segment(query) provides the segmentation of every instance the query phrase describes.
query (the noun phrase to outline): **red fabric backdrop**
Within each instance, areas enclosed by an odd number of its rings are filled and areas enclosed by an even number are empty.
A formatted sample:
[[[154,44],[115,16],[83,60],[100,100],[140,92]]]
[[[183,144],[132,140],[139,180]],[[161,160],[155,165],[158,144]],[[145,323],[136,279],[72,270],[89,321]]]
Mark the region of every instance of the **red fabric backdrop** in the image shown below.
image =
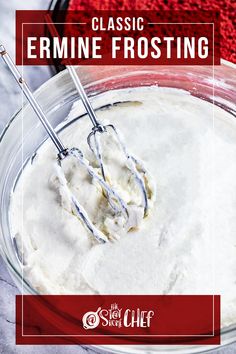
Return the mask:
[[[91,9],[112,10],[130,10],[134,9],[139,10],[157,10],[161,11],[166,10],[215,10],[220,11],[221,17],[221,57],[229,61],[236,63],[236,0],[70,0],[69,10],[87,10]]]

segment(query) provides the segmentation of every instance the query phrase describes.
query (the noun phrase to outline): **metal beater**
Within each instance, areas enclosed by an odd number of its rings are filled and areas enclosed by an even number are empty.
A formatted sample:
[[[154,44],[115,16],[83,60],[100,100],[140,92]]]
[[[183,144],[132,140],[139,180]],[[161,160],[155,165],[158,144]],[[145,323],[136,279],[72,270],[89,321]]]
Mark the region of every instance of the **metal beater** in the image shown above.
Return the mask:
[[[95,155],[101,169],[102,177],[100,176],[84,157],[82,151],[75,147],[70,149],[65,147],[57,134],[47,119],[43,111],[33,95],[27,84],[19,72],[3,45],[0,45],[0,53],[5,62],[13,75],[28,101],[40,120],[58,151],[58,173],[60,181],[67,195],[73,206],[74,211],[81,221],[92,234],[98,242],[107,242],[108,238],[104,233],[97,229],[90,219],[86,211],[69,188],[68,184],[61,165],[61,161],[69,157],[75,158],[87,171],[93,180],[94,180],[102,187],[111,206],[114,211],[115,215],[123,215],[128,222],[129,216],[128,207],[126,203],[115,190],[107,181],[105,168],[103,161],[101,148],[98,135],[111,131],[114,133],[119,149],[121,149],[127,160],[127,166],[138,185],[142,194],[144,214],[144,217],[148,211],[148,185],[147,172],[139,161],[134,157],[128,153],[126,148],[120,137],[120,135],[117,130],[112,124],[104,125],[98,122],[96,115],[80,81],[74,68],[70,64],[67,68],[80,95],[82,101],[85,107],[89,117],[93,124],[93,128],[87,139],[90,148]]]
[[[88,144],[91,150],[94,154],[99,164],[104,181],[107,181],[105,167],[103,161],[102,151],[100,141],[100,136],[105,133],[113,133],[118,147],[123,153],[127,161],[127,167],[132,175],[135,179],[142,195],[142,206],[144,210],[144,216],[146,216],[148,212],[148,186],[145,185],[145,182],[148,183],[147,176],[147,172],[144,167],[143,164],[127,151],[127,149],[124,143],[121,138],[120,134],[113,124],[102,125],[98,120],[84,89],[74,67],[70,65],[65,65],[75,85],[81,99],[85,107],[89,117],[93,125],[92,131],[90,133],[87,138]]]

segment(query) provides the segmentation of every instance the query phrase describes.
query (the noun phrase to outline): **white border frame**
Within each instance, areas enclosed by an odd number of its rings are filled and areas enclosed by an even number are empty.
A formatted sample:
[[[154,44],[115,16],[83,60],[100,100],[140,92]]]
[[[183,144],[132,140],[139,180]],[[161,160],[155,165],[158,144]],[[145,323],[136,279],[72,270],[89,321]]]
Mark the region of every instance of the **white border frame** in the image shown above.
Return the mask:
[[[211,335],[150,335],[134,335],[136,334],[128,335],[121,335],[123,334],[115,335],[91,335],[93,334],[85,335],[68,335],[70,334],[62,335],[27,335],[23,333],[23,321],[24,315],[23,306],[23,295],[22,297],[22,324],[21,322],[22,330],[22,334],[21,332],[22,337],[83,337],[205,337],[209,338],[215,336],[215,325],[214,321],[215,321],[214,315],[215,303],[215,296],[217,295],[212,295],[213,319],[213,330]],[[215,103],[215,82],[214,61],[215,57],[214,56],[214,22],[205,23],[199,22],[153,22],[149,22],[148,25],[171,24],[195,24],[199,25],[207,24],[207,25],[211,24],[213,27],[213,56],[212,67],[213,71],[212,73],[213,83],[212,87],[213,91],[213,132],[215,128],[214,124],[215,122],[214,109]],[[24,25],[33,24],[33,25],[44,24],[51,24],[46,22],[28,23],[21,23],[22,31],[22,66],[21,73],[23,78],[23,67],[24,69],[23,60],[23,53]],[[23,155],[24,150],[23,139],[23,111],[24,95],[22,91],[22,107],[21,111],[22,117],[22,167],[23,165]],[[21,281],[22,289],[22,296],[24,292],[23,279],[24,279],[23,270],[24,267],[22,267]],[[88,23],[81,22],[77,23],[57,22],[53,23],[56,24],[78,24],[80,25]],[[23,189],[22,187],[22,231],[23,229]],[[227,62],[228,66],[230,64],[236,67],[236,65],[230,62]],[[23,241],[22,243],[22,258],[23,256]],[[214,163],[214,157],[213,159],[213,165]],[[215,282],[215,276],[214,279],[214,284]]]

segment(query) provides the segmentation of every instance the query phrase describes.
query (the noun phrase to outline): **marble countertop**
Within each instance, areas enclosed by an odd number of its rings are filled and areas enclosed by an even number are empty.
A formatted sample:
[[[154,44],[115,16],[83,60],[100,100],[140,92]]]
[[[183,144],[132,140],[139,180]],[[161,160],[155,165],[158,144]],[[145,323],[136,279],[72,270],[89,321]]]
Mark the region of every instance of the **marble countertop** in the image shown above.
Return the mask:
[[[62,354],[71,353],[91,354],[97,352],[94,347],[72,346],[15,346],[15,296],[19,291],[12,280],[1,257],[0,260],[0,354],[27,353],[33,354],[64,353]],[[15,9],[43,9],[48,7],[49,0],[38,0],[30,1],[12,0],[10,1],[1,1],[0,6],[0,42],[6,46],[10,54],[14,56],[14,34],[15,30],[14,25],[14,13]],[[12,115],[21,105],[21,93],[5,67],[0,62],[0,101],[1,105],[0,132],[7,123]],[[45,67],[28,67],[24,69],[24,75],[30,84],[31,88],[35,89],[39,86],[51,76],[51,72],[49,68]],[[214,351],[215,354],[236,354],[236,345],[235,344]]]

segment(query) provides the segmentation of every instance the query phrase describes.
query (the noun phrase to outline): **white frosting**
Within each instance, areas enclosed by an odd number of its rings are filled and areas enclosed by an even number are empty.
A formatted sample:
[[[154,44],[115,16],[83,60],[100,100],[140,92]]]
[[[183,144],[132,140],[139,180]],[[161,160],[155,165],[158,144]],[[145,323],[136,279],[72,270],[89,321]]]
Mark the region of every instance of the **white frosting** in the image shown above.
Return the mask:
[[[130,232],[122,232],[118,241],[100,245],[96,243],[78,219],[71,212],[71,207],[66,198],[61,196],[54,167],[56,156],[56,152],[51,142],[47,141],[40,149],[32,165],[28,164],[19,180],[13,196],[10,212],[12,227],[24,264],[24,276],[39,293],[59,294],[70,293],[136,294],[222,294],[222,326],[236,323],[236,123],[228,113],[200,99],[195,98],[181,90],[150,87],[128,90],[108,92],[95,99],[93,104],[97,106],[120,101],[133,101],[114,105],[98,111],[99,120],[113,122],[122,132],[128,148],[143,161],[153,177],[157,194],[156,201],[149,216],[143,220],[139,228]],[[80,201],[94,223],[101,229],[114,227],[108,209],[100,188],[94,184],[83,169],[72,163],[66,171],[70,187]],[[94,160],[85,140],[92,126],[86,116],[67,127],[60,135],[66,146],[81,148],[88,160]],[[109,162],[114,180],[123,197],[139,203],[140,196],[127,179],[127,174],[116,174],[117,155],[110,154]],[[72,119],[81,113],[81,103],[76,103],[68,119]]]

